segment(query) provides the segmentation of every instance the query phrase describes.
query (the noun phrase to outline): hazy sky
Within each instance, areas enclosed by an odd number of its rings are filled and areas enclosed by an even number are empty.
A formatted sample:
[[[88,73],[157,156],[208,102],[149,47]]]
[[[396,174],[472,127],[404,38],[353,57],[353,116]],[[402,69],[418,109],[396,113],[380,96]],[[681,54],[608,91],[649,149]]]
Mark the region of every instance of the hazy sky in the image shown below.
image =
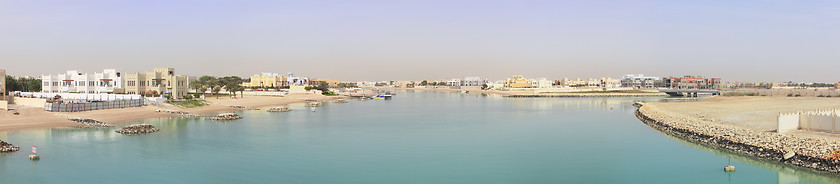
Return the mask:
[[[129,1],[111,0],[81,1],[0,0],[0,66],[11,75],[34,75],[60,73],[71,68],[92,72],[114,67],[125,72],[149,71],[158,66],[175,67],[177,73],[189,75],[233,75],[248,76],[259,72],[294,73],[315,78],[330,78],[344,80],[402,80],[439,79],[468,76],[483,76],[496,81],[516,73],[531,78],[619,77],[630,72],[658,76],[694,74],[721,77],[726,81],[807,81],[830,82],[840,81],[840,1],[776,0],[672,1],[621,0],[617,1],[496,1],[483,0],[465,1],[450,0],[322,1],[254,1],[248,0],[212,1],[141,0]]]

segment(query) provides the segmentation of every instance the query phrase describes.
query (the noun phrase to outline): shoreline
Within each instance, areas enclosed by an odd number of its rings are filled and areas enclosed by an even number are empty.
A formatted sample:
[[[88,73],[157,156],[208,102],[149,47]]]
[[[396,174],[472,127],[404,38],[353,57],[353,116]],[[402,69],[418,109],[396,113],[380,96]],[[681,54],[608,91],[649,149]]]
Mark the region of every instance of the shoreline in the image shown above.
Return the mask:
[[[156,110],[170,110],[187,112],[191,114],[205,114],[238,111],[243,109],[231,107],[235,105],[253,108],[261,108],[287,105],[297,103],[303,103],[307,100],[329,101],[330,100],[348,98],[344,96],[327,96],[311,94],[294,94],[285,97],[271,96],[247,96],[234,99],[226,97],[217,99],[213,98],[206,99],[208,105],[200,107],[190,108],[183,108],[173,105],[165,103],[161,105],[155,105],[149,104],[139,107],[76,112],[47,112],[40,108],[29,107],[20,109],[21,115],[11,115],[12,111],[5,111],[0,114],[0,132],[5,132],[27,130],[36,130],[56,128],[73,128],[84,125],[67,120],[71,118],[92,119],[110,124],[116,127],[135,122],[156,118],[187,117],[185,116],[162,112],[156,112]]]
[[[401,88],[383,87],[382,89],[407,90],[425,90],[449,92],[466,91],[501,95],[501,96],[509,98],[575,98],[598,97],[665,97],[670,96],[664,93],[604,93],[598,92],[594,93],[576,92],[541,93],[537,93],[521,91],[506,91],[492,90],[470,89],[435,88]]]
[[[646,105],[642,105],[634,114],[642,122],[656,130],[698,143],[743,154],[761,159],[832,174],[840,174],[840,161],[832,161],[825,158],[820,149],[836,150],[839,142],[813,138],[802,138],[791,135],[785,135],[736,127],[736,126],[695,121],[671,117],[657,113]],[[782,158],[787,151],[792,151],[797,154],[786,160]]]

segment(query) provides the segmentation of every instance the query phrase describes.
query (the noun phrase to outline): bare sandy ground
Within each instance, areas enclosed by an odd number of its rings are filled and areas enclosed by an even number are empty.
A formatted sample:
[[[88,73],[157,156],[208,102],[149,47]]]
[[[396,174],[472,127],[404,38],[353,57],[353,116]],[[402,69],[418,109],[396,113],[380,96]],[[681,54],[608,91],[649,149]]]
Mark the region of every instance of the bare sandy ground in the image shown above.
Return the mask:
[[[113,109],[79,112],[47,112],[40,108],[24,108],[18,109],[19,115],[13,115],[13,111],[0,111],[0,131],[5,131],[25,129],[35,129],[78,126],[77,123],[67,120],[69,118],[86,118],[93,119],[116,125],[126,123],[152,118],[169,117],[175,117],[179,115],[164,113],[155,111],[159,109],[164,110],[184,111],[195,114],[199,114],[242,110],[229,106],[243,106],[253,108],[258,108],[287,105],[287,104],[304,102],[308,99],[321,101],[335,99],[344,97],[336,96],[325,96],[317,94],[294,94],[283,97],[267,96],[246,96],[243,98],[213,97],[206,99],[209,105],[195,108],[183,108],[168,104],[163,104],[159,106],[151,105],[133,108]]]
[[[744,128],[762,131],[775,131],[777,118],[778,113],[815,110],[824,110],[836,108],[840,108],[840,98],[800,97],[732,97],[716,96],[703,99],[697,102],[663,103],[650,103],[645,105],[658,111],[674,115],[708,120],[715,123],[729,124]],[[836,134],[807,131],[793,131],[788,134],[807,136],[840,138],[840,134]]]

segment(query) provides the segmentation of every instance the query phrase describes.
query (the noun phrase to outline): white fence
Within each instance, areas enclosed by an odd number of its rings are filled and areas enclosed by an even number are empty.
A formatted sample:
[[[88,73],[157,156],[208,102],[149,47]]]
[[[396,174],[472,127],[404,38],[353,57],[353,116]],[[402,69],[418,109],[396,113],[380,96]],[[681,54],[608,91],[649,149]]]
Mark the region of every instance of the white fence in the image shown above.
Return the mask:
[[[61,96],[62,100],[73,100],[96,101],[102,101],[125,100],[136,100],[144,98],[139,95],[115,94],[94,94],[72,93],[53,93],[31,92],[21,92],[20,95],[24,97],[45,98],[52,98],[56,96],[56,95]]]
[[[804,130],[831,132],[840,132],[840,117],[837,113],[837,108],[832,110],[822,110],[784,114],[780,113],[778,117],[777,126],[777,132],[782,132],[799,129]]]
[[[132,100],[123,100],[103,101],[99,102],[77,103],[58,103],[60,102],[46,103],[44,105],[44,110],[52,112],[75,112],[95,110],[120,108],[135,107],[144,106],[144,99],[134,99]]]

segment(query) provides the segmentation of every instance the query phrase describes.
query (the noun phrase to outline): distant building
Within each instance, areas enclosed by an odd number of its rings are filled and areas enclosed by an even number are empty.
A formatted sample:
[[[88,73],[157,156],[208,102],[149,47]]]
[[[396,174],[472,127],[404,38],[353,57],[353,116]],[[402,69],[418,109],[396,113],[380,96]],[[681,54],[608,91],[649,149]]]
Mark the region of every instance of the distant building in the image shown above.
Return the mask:
[[[90,94],[111,93],[122,93],[124,89],[123,78],[120,72],[115,69],[106,69],[101,73],[95,73],[91,74],[85,73],[75,70],[69,70],[62,74],[52,75],[44,75],[41,77],[42,81],[42,92],[55,93],[86,93]]]
[[[621,87],[621,81],[618,79],[613,79],[609,77],[605,77],[600,79],[600,86],[598,87],[607,88],[614,88]]]
[[[462,79],[454,78],[452,79],[451,79],[447,81],[446,80],[446,85],[449,86],[462,86]]]
[[[840,82],[836,82],[838,83],[835,83],[835,87],[836,89],[840,89]]]
[[[642,74],[635,75],[631,75],[629,74],[622,77],[621,81],[621,85],[622,87],[643,88],[655,88],[658,81],[662,80],[660,79],[662,78],[654,77],[647,77]]]
[[[329,87],[333,88],[338,86],[341,82],[339,80],[325,79],[313,79],[310,81],[310,85],[315,86],[320,86],[321,83],[326,83],[328,86]]]
[[[480,77],[464,77],[461,84],[463,86],[481,86],[485,85],[488,81],[486,78]]]
[[[293,73],[288,73],[286,78],[287,80],[288,85],[293,86],[302,86],[309,85],[310,81],[309,78],[305,77],[300,77],[296,76],[295,77]]]
[[[511,77],[512,78],[506,80],[504,86],[504,87],[511,88],[531,88],[533,84],[532,84],[531,80],[525,79],[523,76],[519,75],[515,75]]]
[[[254,75],[251,77],[249,82],[243,82],[242,86],[246,87],[257,88],[274,88],[288,86],[288,83],[285,76],[281,75],[277,73],[263,73],[259,75]]]
[[[6,93],[5,72],[5,70],[1,69],[0,70],[0,110],[8,110],[8,105]]]
[[[532,85],[531,86],[535,88],[552,88],[554,85],[554,81],[549,80],[545,78],[537,78],[539,79],[535,79],[531,80]]]
[[[135,73],[126,74],[124,83],[125,89],[125,93],[130,94],[137,94],[144,95],[148,93],[155,93],[165,95],[170,95],[172,98],[177,99],[184,97],[189,89],[189,81],[187,75],[176,75],[174,69],[175,68],[155,68],[153,72]]]
[[[692,76],[688,75],[681,77],[673,77],[663,78],[662,83],[663,81],[663,87],[674,89],[721,89],[721,78],[704,78],[700,76]]]

